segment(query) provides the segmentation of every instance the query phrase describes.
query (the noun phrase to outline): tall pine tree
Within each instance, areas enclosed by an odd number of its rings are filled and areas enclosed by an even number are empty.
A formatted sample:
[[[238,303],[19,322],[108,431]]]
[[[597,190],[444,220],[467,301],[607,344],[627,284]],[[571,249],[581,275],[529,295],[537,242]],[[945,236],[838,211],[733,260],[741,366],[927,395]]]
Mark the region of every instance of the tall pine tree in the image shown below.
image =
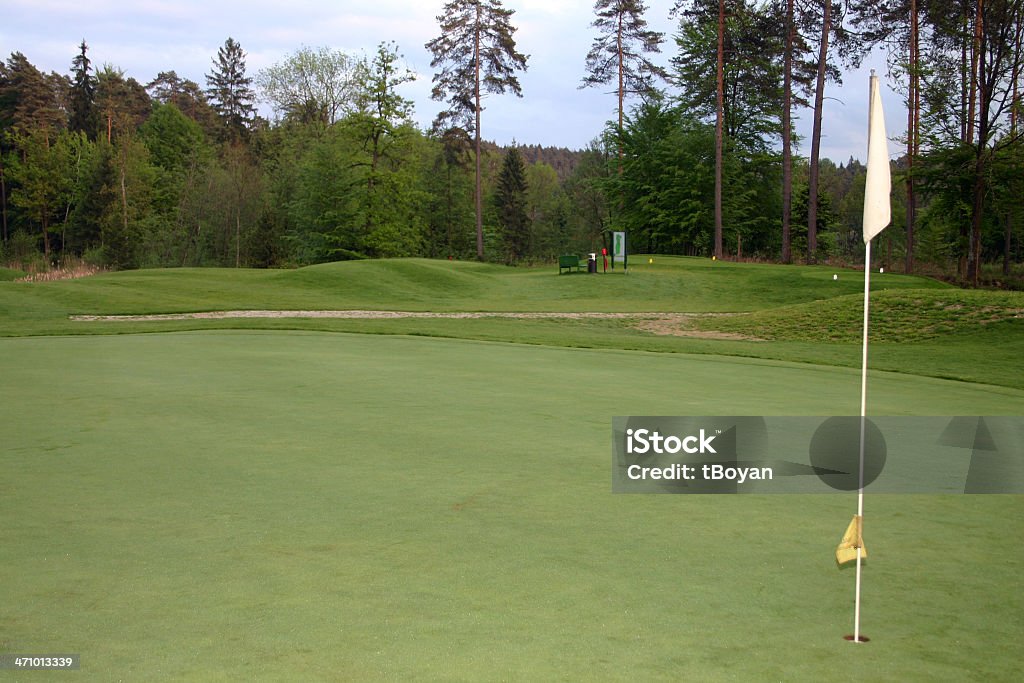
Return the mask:
[[[237,141],[245,137],[251,126],[255,111],[254,101],[255,95],[251,87],[252,79],[246,75],[245,53],[237,42],[229,37],[213,62],[214,70],[206,75],[208,97],[221,118],[228,139]]]
[[[526,254],[529,248],[530,225],[526,210],[526,199],[527,187],[524,164],[517,147],[513,144],[506,152],[499,176],[494,200],[502,230],[503,241],[506,249],[506,257],[509,264],[518,263]]]
[[[79,47],[80,51],[72,63],[72,84],[70,89],[69,116],[68,126],[70,130],[84,132],[91,140],[95,137],[97,130],[97,115],[95,101],[97,80],[92,74],[92,66],[87,54],[88,46],[83,38]]]
[[[481,145],[481,101],[484,93],[501,94],[509,90],[521,98],[522,90],[515,71],[526,71],[528,57],[517,51],[514,36],[516,29],[509,21],[515,11],[504,8],[500,0],[450,0],[437,18],[442,34],[424,46],[433,54],[431,68],[442,67],[433,77],[432,99],[448,102],[448,108],[438,115],[434,126],[442,131],[456,124],[475,135],[476,178],[475,186],[477,258],[483,260]]]
[[[659,53],[664,34],[647,29],[647,23],[643,16],[647,8],[641,0],[597,0],[593,9],[597,17],[590,26],[599,29],[600,34],[594,41],[586,58],[586,74],[580,88],[603,85],[615,81],[618,100],[618,129],[621,135],[624,113],[624,100],[627,94],[645,94],[651,92],[657,79],[667,77],[664,69],[650,61],[644,54]]]

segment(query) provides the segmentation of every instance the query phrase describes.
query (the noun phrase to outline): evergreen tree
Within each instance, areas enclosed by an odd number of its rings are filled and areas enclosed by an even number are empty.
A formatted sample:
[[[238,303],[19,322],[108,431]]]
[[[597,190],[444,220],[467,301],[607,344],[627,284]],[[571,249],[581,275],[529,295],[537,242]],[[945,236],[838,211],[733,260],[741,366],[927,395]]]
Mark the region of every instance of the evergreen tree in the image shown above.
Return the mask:
[[[30,219],[38,228],[45,257],[49,263],[51,252],[51,227],[65,216],[71,189],[72,167],[76,146],[81,143],[74,134],[63,131],[52,139],[48,131],[42,127],[16,132],[12,138],[17,154],[13,155],[9,172],[17,187],[11,198],[13,204],[26,212]]]
[[[514,144],[506,152],[498,178],[494,199],[509,265],[517,263],[526,255],[529,248],[530,225],[526,209],[526,197],[527,189],[524,164],[517,148]]]
[[[68,126],[70,130],[84,132],[90,139],[94,139],[97,131],[97,117],[95,104],[97,80],[91,73],[92,67],[87,55],[88,46],[83,38],[79,47],[80,51],[72,63],[72,82],[70,91],[69,114]]]
[[[455,124],[475,135],[476,181],[475,199],[476,210],[477,258],[483,260],[481,144],[482,93],[500,94],[510,90],[518,96],[522,95],[520,83],[514,72],[526,70],[528,57],[518,52],[514,38],[515,29],[509,21],[515,11],[504,8],[500,0],[449,0],[443,8],[443,14],[437,17],[442,34],[424,46],[434,55],[430,67],[442,69],[433,76],[432,98],[438,101],[447,101],[449,107],[440,113],[434,127],[443,130]]]
[[[715,215],[714,256],[723,257],[723,189],[726,183],[724,154],[727,148],[769,151],[780,132],[781,104],[783,100],[783,73],[784,31],[778,15],[747,0],[678,0],[673,10],[681,16],[680,29],[676,39],[680,52],[673,60],[677,81],[682,89],[681,102],[689,112],[701,118],[715,120]],[[704,56],[716,49],[717,59],[713,62]]]
[[[123,71],[106,64],[97,75],[96,105],[101,121],[102,130],[100,136],[112,143],[118,135],[133,133],[151,115],[152,103],[144,87],[131,77],[126,77]]]
[[[723,35],[723,135],[749,147],[769,151],[781,136],[784,37],[781,17],[746,0],[728,0],[725,4]],[[709,122],[716,118],[716,62],[706,56],[715,53],[718,40],[719,0],[693,0],[687,7],[680,7],[680,26],[675,39],[679,53],[672,59],[675,81],[681,90],[679,100],[687,113]]]
[[[154,100],[163,104],[174,104],[180,112],[199,124],[205,133],[212,139],[217,138],[218,128],[218,119],[217,114],[208,102],[206,95],[194,81],[179,78],[174,70],[167,72],[160,72],[155,79],[146,85],[146,89]]]
[[[622,129],[624,113],[624,100],[627,94],[647,94],[653,90],[655,79],[667,77],[663,69],[649,60],[644,54],[660,52],[660,44],[663,40],[663,34],[647,29],[647,23],[643,16],[647,9],[642,0],[597,0],[593,8],[597,17],[590,26],[599,29],[600,34],[594,41],[586,58],[586,72],[581,88],[608,84],[614,80],[617,84],[618,108],[618,129]]]
[[[832,32],[832,0],[822,0],[821,34],[820,38],[813,115],[813,122],[809,171],[809,179],[807,221],[807,263],[814,263],[817,257],[818,203],[818,189],[820,161],[820,142],[822,130],[822,122],[824,95],[828,65],[829,38]]]
[[[8,58],[0,96],[0,102],[5,110],[4,118],[9,120],[11,128],[25,131],[36,128],[49,130],[52,135],[64,127],[66,118],[62,107],[67,86],[67,78],[53,73],[47,75],[40,72],[21,52],[15,52]]]
[[[784,39],[783,98],[782,127],[782,171],[783,177],[782,200],[782,245],[781,256],[783,263],[790,263],[792,259],[791,248],[792,182],[792,154],[793,136],[792,129],[793,83],[793,69],[795,45],[796,41],[795,0],[785,0]]]
[[[219,50],[216,60],[212,60],[215,69],[206,75],[208,97],[221,118],[226,138],[232,140],[243,139],[251,127],[255,113],[255,94],[251,87],[252,79],[246,76],[245,53],[237,42],[230,36]]]
[[[468,232],[458,230],[457,226],[470,223],[475,209],[471,199],[474,195],[471,169],[472,159],[472,141],[465,130],[455,127],[447,129],[436,141],[434,157],[426,174],[425,188],[431,196],[427,244],[431,256],[460,257],[470,257],[475,251],[474,240]]]

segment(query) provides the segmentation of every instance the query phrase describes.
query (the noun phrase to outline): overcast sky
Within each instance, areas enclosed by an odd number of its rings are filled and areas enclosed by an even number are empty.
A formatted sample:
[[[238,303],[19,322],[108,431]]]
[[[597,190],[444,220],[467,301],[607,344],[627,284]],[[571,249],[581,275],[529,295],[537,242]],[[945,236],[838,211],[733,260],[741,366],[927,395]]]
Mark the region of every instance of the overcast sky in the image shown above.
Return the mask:
[[[432,71],[424,44],[438,35],[437,17],[444,0],[209,0],[201,3],[195,0],[3,0],[0,25],[0,55],[5,61],[12,52],[20,51],[40,70],[68,73],[81,39],[86,39],[94,66],[112,64],[145,85],[160,72],[173,70],[203,87],[214,56],[230,35],[247,52],[247,73],[252,76],[301,47],[328,47],[351,53],[372,55],[380,41],[395,41],[410,68],[420,77],[403,88],[402,93],[415,102],[415,119],[425,129],[442,106],[430,99]],[[614,118],[615,98],[604,88],[577,89],[584,74],[584,58],[594,38],[592,0],[505,0],[504,6],[515,11],[512,20],[519,51],[529,56],[528,71],[520,76],[524,96],[490,96],[485,102],[482,136],[500,143],[538,144],[582,149],[601,132],[605,121]],[[829,84],[824,117],[822,156],[844,163],[850,156],[866,160],[868,70],[845,75],[843,87]],[[665,66],[674,51],[671,39],[678,25],[667,17],[672,0],[648,0],[647,18],[652,28],[666,33],[666,45],[656,59]],[[886,88],[882,89],[890,139],[904,132],[906,119],[900,96]],[[809,138],[811,112],[799,111],[796,132]],[[899,156],[899,145],[890,141],[890,156]],[[875,62],[884,79],[884,58],[878,57]],[[809,153],[809,142],[800,151]]]

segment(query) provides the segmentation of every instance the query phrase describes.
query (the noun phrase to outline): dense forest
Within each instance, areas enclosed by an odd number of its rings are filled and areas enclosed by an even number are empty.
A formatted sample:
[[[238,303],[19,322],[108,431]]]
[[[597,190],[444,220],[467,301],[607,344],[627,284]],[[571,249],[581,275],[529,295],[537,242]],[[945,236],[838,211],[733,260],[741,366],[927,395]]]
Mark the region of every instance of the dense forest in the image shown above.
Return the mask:
[[[242,46],[229,37],[211,61],[204,86],[165,70],[142,84],[115,65],[94,66],[84,39],[65,74],[41,72],[19,51],[0,63],[0,195],[2,202],[1,262],[31,270],[78,262],[114,269],[180,266],[282,267],[345,259],[405,256],[476,258],[514,264],[549,261],[564,253],[600,250],[610,229],[628,230],[633,251],[765,260],[852,263],[864,257],[860,233],[865,168],[859,161],[818,159],[821,101],[846,67],[856,66],[872,50],[884,50],[909,112],[902,157],[893,164],[893,226],[879,237],[878,258],[886,268],[934,273],[972,284],[1018,282],[1024,212],[1024,143],[1019,132],[1022,12],[1020,0],[677,0],[672,10],[679,30],[669,38],[647,30],[639,0],[597,0],[593,50],[580,58],[582,87],[617,83],[619,113],[584,151],[526,145],[502,147],[479,140],[480,89],[521,94],[513,73],[529,66],[514,48],[514,13],[496,0],[451,0],[439,18],[441,37],[427,45],[436,54],[435,97],[451,103],[429,130],[418,129],[402,86],[414,78],[393,43],[382,43],[371,57],[329,48],[299,48],[268,69],[248,75]],[[792,114],[806,107],[816,119],[808,158],[793,154]],[[490,30],[504,54],[462,49]],[[474,84],[464,76],[487,58],[496,71]],[[667,52],[667,70],[644,56]],[[477,4],[489,6],[492,15],[470,12]]]

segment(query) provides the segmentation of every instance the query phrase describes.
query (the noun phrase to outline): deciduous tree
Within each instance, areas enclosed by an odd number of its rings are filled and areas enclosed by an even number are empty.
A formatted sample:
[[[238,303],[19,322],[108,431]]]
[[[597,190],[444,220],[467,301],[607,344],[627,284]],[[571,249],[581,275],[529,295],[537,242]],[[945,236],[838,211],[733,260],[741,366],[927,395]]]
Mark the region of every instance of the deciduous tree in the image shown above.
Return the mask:
[[[324,47],[317,48],[303,47],[288,56],[281,62],[259,72],[256,81],[265,99],[271,103],[277,113],[287,118],[305,123],[316,121],[326,125],[338,121],[351,107],[357,84],[357,67],[360,61],[342,51]]]

